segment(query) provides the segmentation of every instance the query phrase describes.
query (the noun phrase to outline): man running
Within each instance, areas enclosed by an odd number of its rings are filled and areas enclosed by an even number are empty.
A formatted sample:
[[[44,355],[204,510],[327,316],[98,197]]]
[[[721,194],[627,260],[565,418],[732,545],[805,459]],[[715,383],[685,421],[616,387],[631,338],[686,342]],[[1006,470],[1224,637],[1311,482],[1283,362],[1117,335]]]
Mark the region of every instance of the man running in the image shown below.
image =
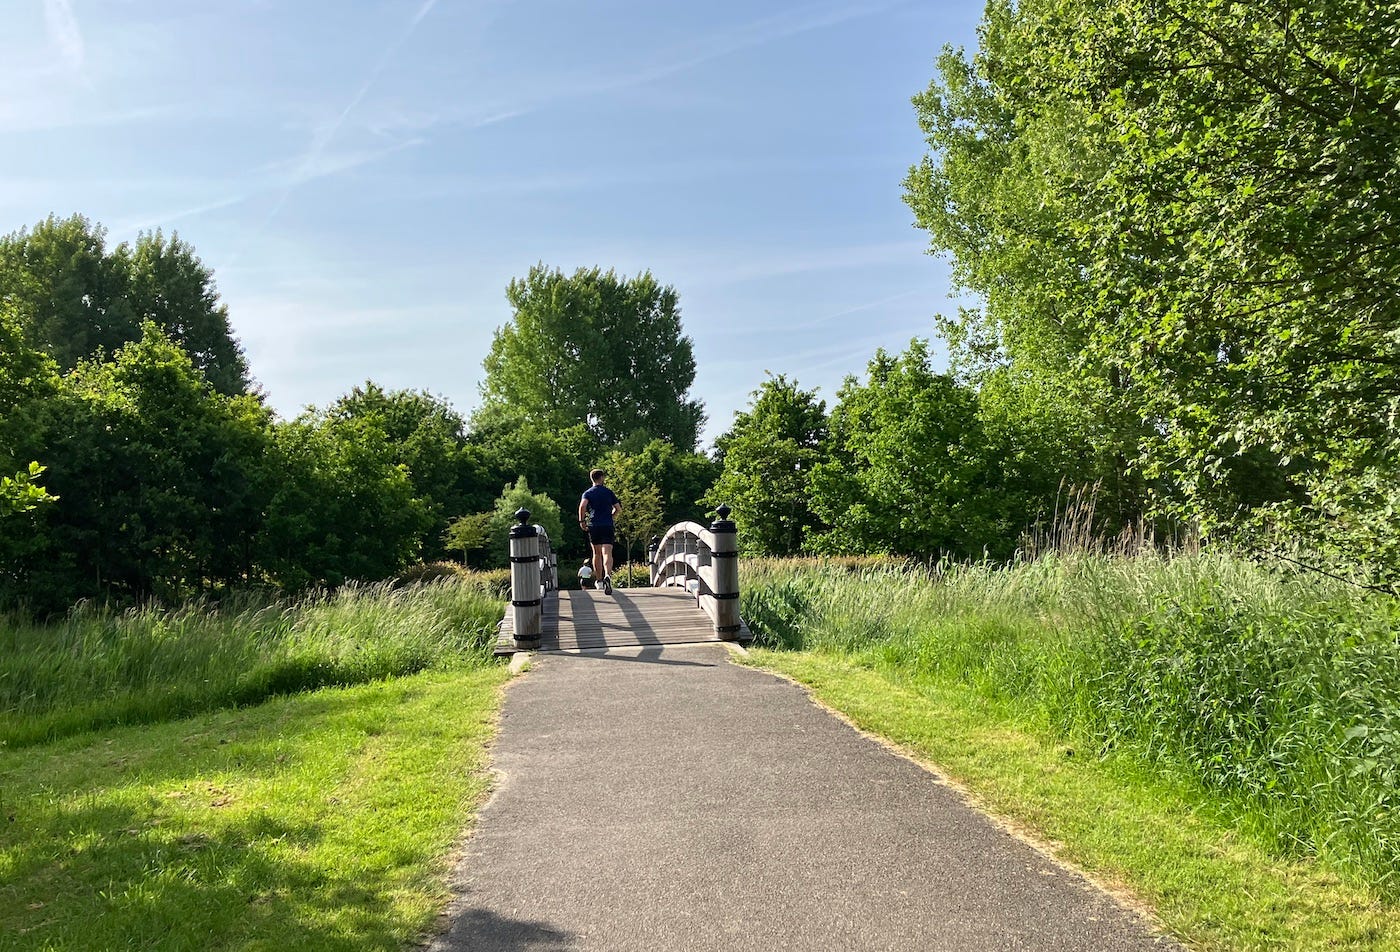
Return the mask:
[[[594,575],[600,581],[605,594],[612,594],[611,576],[613,555],[614,531],[614,517],[623,509],[619,499],[605,484],[606,474],[601,468],[590,471],[592,486],[583,493],[578,510],[580,527],[588,537],[592,548]]]

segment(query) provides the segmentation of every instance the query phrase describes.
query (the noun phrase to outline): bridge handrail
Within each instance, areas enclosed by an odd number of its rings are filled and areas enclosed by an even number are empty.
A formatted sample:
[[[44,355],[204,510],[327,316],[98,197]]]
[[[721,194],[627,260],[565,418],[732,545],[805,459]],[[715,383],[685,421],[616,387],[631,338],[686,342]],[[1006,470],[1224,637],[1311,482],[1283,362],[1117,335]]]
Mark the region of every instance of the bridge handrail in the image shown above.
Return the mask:
[[[538,554],[541,577],[540,587],[542,595],[552,591],[558,591],[558,556],[554,551],[546,529],[543,525],[537,523],[533,526],[537,530],[538,546]]]
[[[717,633],[729,640],[737,638],[743,627],[739,612],[738,554],[735,524],[728,518],[732,510],[727,506],[721,506],[715,511],[719,518],[708,527],[689,521],[675,524],[663,535],[652,539],[648,549],[652,585],[656,587],[684,587],[695,594],[697,604],[711,619]]]

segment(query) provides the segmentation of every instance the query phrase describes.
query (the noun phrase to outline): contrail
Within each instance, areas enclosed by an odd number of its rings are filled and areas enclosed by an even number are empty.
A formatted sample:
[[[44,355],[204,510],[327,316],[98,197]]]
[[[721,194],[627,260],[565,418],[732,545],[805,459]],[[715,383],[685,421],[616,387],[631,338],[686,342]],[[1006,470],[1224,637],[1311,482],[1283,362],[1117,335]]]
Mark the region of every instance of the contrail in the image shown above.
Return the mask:
[[[431,12],[440,0],[424,0],[397,37],[387,46],[355,93],[330,126],[316,134],[277,200],[253,236],[261,234],[280,213],[300,184],[316,176],[310,174],[319,164],[322,156],[334,140],[348,118],[360,104],[401,47],[408,41],[418,26]],[[51,0],[51,2],[66,2],[66,0]]]

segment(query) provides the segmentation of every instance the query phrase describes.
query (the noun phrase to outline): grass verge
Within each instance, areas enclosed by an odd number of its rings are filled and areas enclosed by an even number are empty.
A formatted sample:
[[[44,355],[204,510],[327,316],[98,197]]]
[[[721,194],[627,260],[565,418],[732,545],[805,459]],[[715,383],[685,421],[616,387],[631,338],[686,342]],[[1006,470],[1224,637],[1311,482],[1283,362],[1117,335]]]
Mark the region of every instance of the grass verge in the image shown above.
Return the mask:
[[[1028,725],[1008,706],[971,688],[903,675],[895,669],[871,669],[823,652],[754,650],[741,662],[781,673],[807,686],[819,700],[847,716],[862,729],[885,738],[958,780],[984,807],[1046,840],[1055,852],[1107,885],[1144,900],[1170,931],[1198,950],[1363,950],[1381,952],[1400,950],[1400,911],[1363,886],[1347,882],[1313,862],[1281,859],[1255,838],[1239,834],[1211,791],[1146,767],[1141,761],[1127,756],[1083,757]]]
[[[1394,902],[1400,902],[1400,600],[1220,553],[1165,558],[1147,552],[1134,557],[1055,556],[1007,566],[977,564],[850,571],[818,563],[750,565],[743,598],[743,613],[763,646],[814,650],[917,683],[948,686],[1002,705],[1023,724],[1095,758],[1110,756],[1138,762],[1144,770],[1205,787],[1238,828],[1283,859],[1311,859]]]
[[[506,667],[494,665],[459,671],[436,671],[355,687],[322,689],[250,707],[140,728],[116,728],[19,750],[0,751],[0,950],[334,950],[401,949],[428,929],[447,898],[446,877],[456,842],[490,785],[485,746],[493,734]]]
[[[172,610],[151,608],[120,613],[82,605],[57,624],[35,624],[18,617],[0,617],[0,748],[26,746],[109,726],[155,723],[222,708],[258,703],[270,697],[331,686],[361,684],[424,670],[479,666],[490,661],[502,600],[489,577],[451,578],[400,588],[385,584],[345,586],[333,593],[317,593],[292,602],[195,604]]]

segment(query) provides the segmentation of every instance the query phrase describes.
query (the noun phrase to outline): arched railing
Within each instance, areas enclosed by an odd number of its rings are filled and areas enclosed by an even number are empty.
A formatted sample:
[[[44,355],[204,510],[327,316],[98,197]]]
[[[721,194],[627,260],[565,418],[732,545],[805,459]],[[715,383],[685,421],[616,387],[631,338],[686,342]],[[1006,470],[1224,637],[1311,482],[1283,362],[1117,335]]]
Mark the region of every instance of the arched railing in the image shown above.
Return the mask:
[[[518,524],[510,530],[511,587],[514,637],[517,645],[522,648],[539,647],[543,599],[549,591],[558,589],[557,558],[553,552],[548,535],[543,526],[529,524],[531,513],[523,508],[514,513]]]
[[[716,631],[723,640],[737,640],[743,628],[740,616],[737,538],[735,523],[730,520],[731,508],[723,505],[715,510],[718,518],[707,527],[691,522],[674,524],[663,536],[653,538],[648,550],[652,586],[682,587],[695,594],[698,606],[710,617]]]

